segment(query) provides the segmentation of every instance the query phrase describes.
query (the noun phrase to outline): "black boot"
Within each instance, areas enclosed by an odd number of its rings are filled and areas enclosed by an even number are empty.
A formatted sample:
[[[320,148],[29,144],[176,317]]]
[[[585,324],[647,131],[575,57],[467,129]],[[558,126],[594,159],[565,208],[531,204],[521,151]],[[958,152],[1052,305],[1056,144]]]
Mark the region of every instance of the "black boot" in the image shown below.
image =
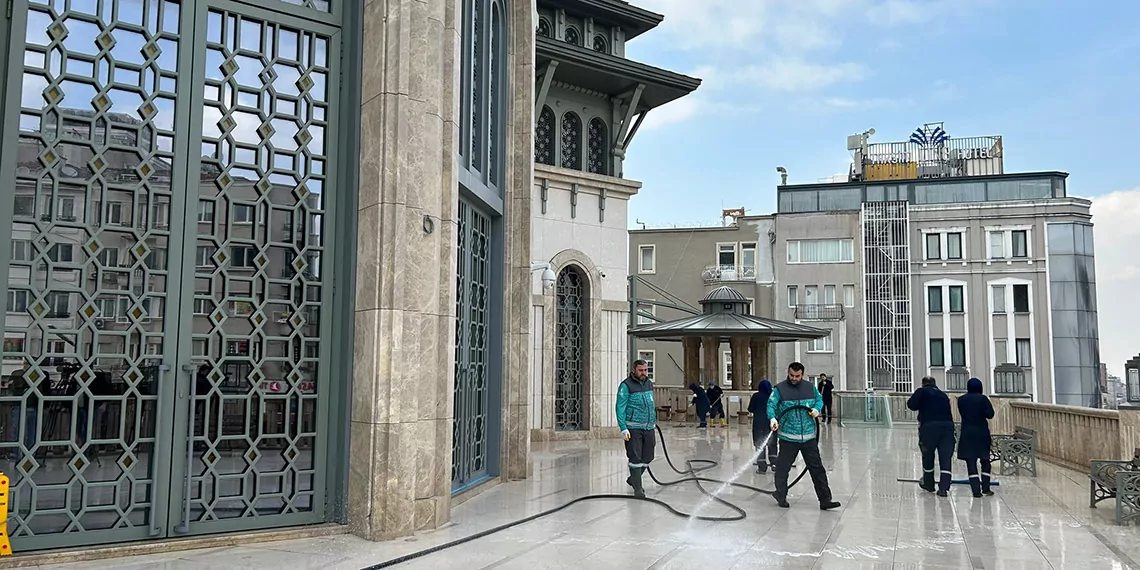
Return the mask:
[[[982,493],[981,484],[979,480],[976,475],[970,475],[969,482],[973,497],[978,498],[983,497]]]
[[[642,474],[645,468],[639,467],[630,467],[630,475],[626,482],[633,488],[635,497],[640,499],[645,497],[644,490],[642,484]]]
[[[820,501],[820,510],[826,511],[834,509],[840,507],[842,503],[832,500],[825,501]]]
[[[782,508],[790,508],[790,504],[787,502],[786,497],[780,496],[776,495],[778,496],[774,496],[778,506]]]

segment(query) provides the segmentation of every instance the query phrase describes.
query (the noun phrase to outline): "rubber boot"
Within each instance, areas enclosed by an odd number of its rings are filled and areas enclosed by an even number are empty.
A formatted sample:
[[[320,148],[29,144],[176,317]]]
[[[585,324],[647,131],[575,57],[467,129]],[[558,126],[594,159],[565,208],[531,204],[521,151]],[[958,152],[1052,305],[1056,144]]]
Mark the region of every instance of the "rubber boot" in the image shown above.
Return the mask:
[[[982,497],[981,484],[979,479],[974,475],[969,476],[969,483],[972,493],[973,497],[978,498]]]
[[[630,467],[630,476],[627,480],[627,483],[633,488],[635,498],[645,498],[644,489],[642,485],[642,474],[645,468],[637,467]]]
[[[995,495],[991,489],[991,476],[987,473],[983,473],[981,476],[981,491],[982,495],[989,496]]]
[[[725,418],[722,417],[721,420],[721,426],[723,427],[727,427],[727,423]]]

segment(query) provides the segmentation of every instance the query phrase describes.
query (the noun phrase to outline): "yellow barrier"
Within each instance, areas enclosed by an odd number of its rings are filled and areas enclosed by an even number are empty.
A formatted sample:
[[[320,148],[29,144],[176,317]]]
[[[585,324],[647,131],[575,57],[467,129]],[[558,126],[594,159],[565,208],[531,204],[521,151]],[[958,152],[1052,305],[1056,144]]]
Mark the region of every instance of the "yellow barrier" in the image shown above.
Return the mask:
[[[12,550],[8,534],[7,524],[8,516],[9,479],[6,475],[0,474],[0,556],[12,556]]]

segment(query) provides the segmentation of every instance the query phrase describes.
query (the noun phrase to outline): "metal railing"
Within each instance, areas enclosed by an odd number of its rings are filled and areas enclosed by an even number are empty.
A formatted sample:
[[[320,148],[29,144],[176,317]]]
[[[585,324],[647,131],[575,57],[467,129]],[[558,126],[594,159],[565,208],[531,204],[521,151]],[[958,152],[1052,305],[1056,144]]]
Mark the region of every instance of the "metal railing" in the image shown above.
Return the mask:
[[[840,304],[797,304],[794,313],[796,319],[800,321],[841,321],[845,319],[844,307]]]
[[[702,275],[705,284],[724,282],[755,281],[756,275],[756,267],[745,265],[712,265],[704,268]]]
[[[1014,364],[1007,363],[995,367],[994,372],[994,394],[1018,395],[1027,393],[1026,388],[1025,373],[1023,368]]]

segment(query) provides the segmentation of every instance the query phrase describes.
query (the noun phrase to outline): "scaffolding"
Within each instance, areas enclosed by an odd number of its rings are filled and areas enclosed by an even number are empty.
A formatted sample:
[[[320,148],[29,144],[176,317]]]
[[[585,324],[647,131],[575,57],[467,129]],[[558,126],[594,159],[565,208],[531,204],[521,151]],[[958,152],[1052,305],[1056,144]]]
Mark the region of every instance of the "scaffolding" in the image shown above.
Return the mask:
[[[864,251],[863,261],[866,335],[866,355],[865,374],[868,389],[910,392],[913,388],[911,318],[911,296],[908,205],[905,201],[863,203],[861,215]]]

